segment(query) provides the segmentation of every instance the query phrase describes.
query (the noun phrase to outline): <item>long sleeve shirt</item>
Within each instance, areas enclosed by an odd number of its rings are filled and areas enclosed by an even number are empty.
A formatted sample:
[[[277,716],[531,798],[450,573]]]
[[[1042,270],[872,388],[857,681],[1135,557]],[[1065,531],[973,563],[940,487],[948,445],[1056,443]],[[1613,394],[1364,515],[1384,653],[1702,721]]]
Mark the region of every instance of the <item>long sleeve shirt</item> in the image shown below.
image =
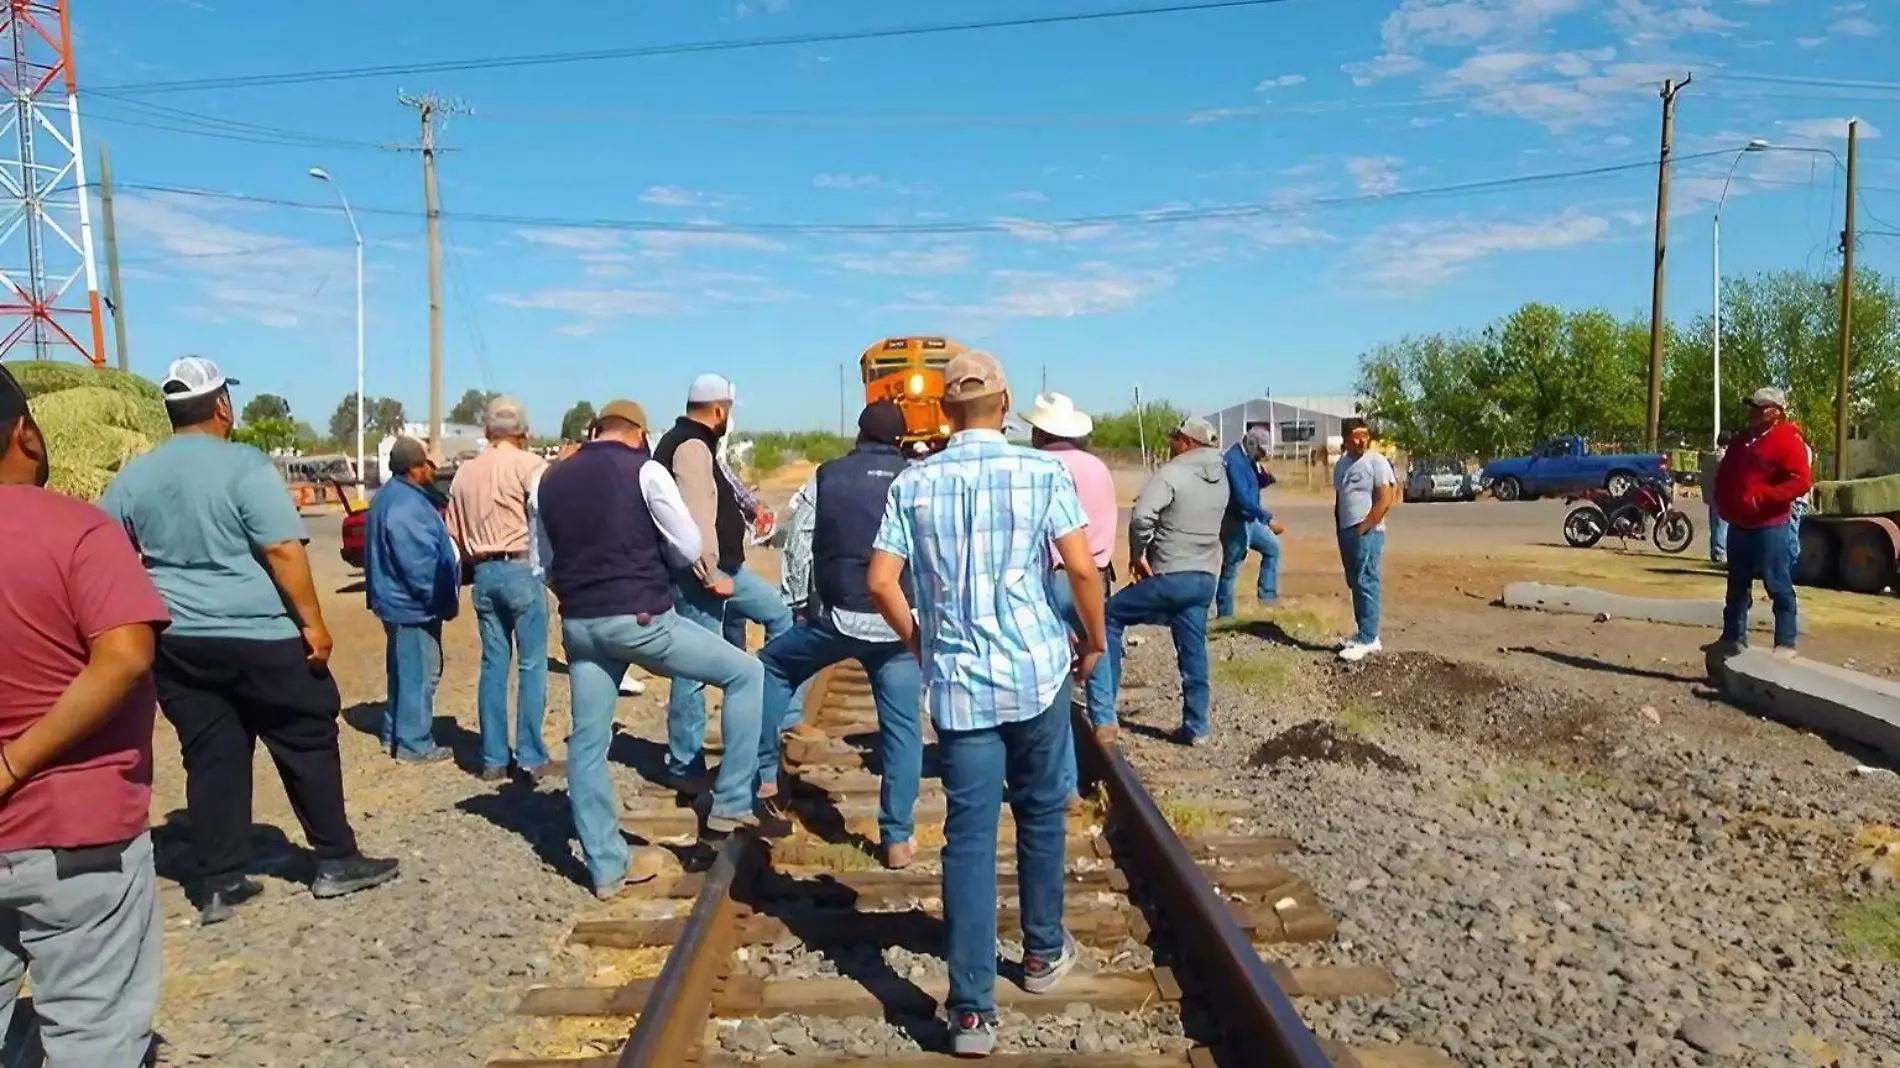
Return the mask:
[[[697,528],[700,548],[687,565],[697,578],[705,580],[719,572],[719,547],[717,529],[719,498],[715,458],[710,448],[697,441],[687,441],[680,445],[674,457],[674,472],[677,479],[677,488],[689,516]]]
[[[411,625],[455,618],[459,605],[459,567],[457,554],[444,521],[422,490],[404,478],[387,483],[374,498],[367,517],[365,583],[368,606],[377,617],[387,623]]]
[[[700,555],[702,544],[700,530],[682,498],[678,485],[662,465],[650,462],[641,466],[640,483],[643,498],[662,537],[662,549],[669,565],[677,569],[688,569]],[[537,475],[529,489],[528,506],[530,568],[545,583],[551,571],[553,550],[540,516],[539,503],[540,479]]]
[[[1254,462],[1245,455],[1239,444],[1227,448],[1222,457],[1229,485],[1228,517],[1244,523],[1272,523],[1274,518],[1262,503],[1260,473]]]
[[[791,500],[787,534],[783,549],[780,591],[787,604],[797,609],[808,603],[811,595],[813,546],[817,523],[818,481],[815,473]],[[828,606],[826,614],[832,625],[844,636],[864,641],[880,643],[898,641],[898,636],[878,613],[856,612]]]

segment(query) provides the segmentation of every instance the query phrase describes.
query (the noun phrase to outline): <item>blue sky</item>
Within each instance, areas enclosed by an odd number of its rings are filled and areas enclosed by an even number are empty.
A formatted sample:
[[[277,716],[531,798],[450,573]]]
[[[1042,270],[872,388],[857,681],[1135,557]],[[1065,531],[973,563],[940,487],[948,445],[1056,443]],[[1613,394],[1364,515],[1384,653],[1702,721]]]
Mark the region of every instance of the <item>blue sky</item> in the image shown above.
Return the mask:
[[[1844,152],[1845,116],[1862,121],[1863,228],[1900,229],[1900,123],[1899,0],[1303,0],[1220,12],[568,65],[172,93],[140,93],[139,82],[829,31],[1101,9],[1096,0],[621,0],[566,0],[538,18],[503,0],[74,0],[86,137],[112,148],[134,367],[150,375],[187,351],[214,356],[251,391],[282,392],[318,428],[354,382],[353,270],[346,222],[331,212],[137,190],[179,186],[328,205],[334,195],[305,171],[323,165],[367,214],[370,394],[398,396],[417,419],[427,408],[427,297],[418,157],[374,147],[415,139],[416,116],[396,91],[431,89],[474,107],[445,126],[441,178],[448,237],[445,405],[470,386],[517,393],[547,430],[573,400],[631,396],[658,413],[675,411],[693,374],[718,369],[740,383],[742,426],[829,427],[838,417],[838,366],[884,335],[942,333],[999,354],[1026,400],[1042,376],[1095,410],[1124,407],[1133,387],[1199,410],[1260,393],[1343,392],[1365,348],[1409,332],[1476,326],[1530,298],[1635,312],[1648,304],[1654,169],[1475,193],[1315,203],[1653,159],[1663,76],[1695,73],[1678,109],[1678,154],[1736,148],[1750,139]],[[1725,274],[1784,268],[1839,269],[1840,176],[1826,155],[1772,151],[1743,159],[1722,218]],[[1683,163],[1676,174],[1669,310],[1684,317],[1708,308],[1710,214],[1732,156]],[[1274,205],[1252,217],[1050,230],[1035,221],[1241,203]],[[990,231],[931,235],[759,235],[746,226],[986,221]],[[684,234],[456,220],[456,215],[701,222],[741,229]],[[289,145],[196,135],[206,124],[152,106],[297,132]],[[1900,270],[1900,240],[1866,237],[1860,263]]]

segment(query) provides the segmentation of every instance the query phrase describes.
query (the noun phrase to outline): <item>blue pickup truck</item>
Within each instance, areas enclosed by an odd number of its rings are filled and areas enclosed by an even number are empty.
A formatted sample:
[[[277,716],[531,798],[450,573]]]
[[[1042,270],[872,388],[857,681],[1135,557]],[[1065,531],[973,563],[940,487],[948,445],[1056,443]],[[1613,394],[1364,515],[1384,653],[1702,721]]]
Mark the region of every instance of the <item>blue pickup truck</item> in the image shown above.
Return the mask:
[[[1668,459],[1663,454],[1639,455],[1593,455],[1582,438],[1574,435],[1553,439],[1526,457],[1495,460],[1484,466],[1481,479],[1499,501],[1518,501],[1602,488],[1619,495],[1630,492],[1640,478],[1653,477],[1669,480]]]

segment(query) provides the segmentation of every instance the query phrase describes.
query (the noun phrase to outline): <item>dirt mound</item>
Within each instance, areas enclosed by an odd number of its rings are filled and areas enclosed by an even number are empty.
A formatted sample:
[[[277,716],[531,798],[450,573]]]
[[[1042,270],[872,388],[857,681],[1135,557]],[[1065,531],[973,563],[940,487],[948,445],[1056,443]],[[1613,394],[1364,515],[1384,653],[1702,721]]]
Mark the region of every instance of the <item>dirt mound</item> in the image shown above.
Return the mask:
[[[1585,693],[1557,689],[1526,679],[1507,679],[1483,666],[1424,653],[1402,653],[1371,658],[1358,665],[1335,668],[1335,694],[1340,700],[1370,703],[1383,719],[1474,743],[1505,754],[1546,759],[1596,761],[1613,747],[1617,718],[1609,707]]]
[[[1375,768],[1386,771],[1409,772],[1416,770],[1411,764],[1370,743],[1343,732],[1333,723],[1315,720],[1296,725],[1262,744],[1248,761],[1253,768],[1270,767],[1291,761],[1323,762],[1358,768]]]

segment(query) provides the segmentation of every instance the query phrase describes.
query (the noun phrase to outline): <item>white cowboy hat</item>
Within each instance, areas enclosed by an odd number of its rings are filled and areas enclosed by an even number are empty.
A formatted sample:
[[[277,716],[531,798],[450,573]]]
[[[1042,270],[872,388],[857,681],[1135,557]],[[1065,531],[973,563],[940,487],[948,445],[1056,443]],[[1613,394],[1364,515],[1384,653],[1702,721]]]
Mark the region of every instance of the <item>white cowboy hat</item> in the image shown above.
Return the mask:
[[[1077,439],[1089,436],[1093,427],[1092,417],[1077,409],[1071,398],[1064,394],[1045,391],[1037,396],[1033,407],[1026,417],[1026,421],[1033,427],[1053,436],[1062,438]]]

